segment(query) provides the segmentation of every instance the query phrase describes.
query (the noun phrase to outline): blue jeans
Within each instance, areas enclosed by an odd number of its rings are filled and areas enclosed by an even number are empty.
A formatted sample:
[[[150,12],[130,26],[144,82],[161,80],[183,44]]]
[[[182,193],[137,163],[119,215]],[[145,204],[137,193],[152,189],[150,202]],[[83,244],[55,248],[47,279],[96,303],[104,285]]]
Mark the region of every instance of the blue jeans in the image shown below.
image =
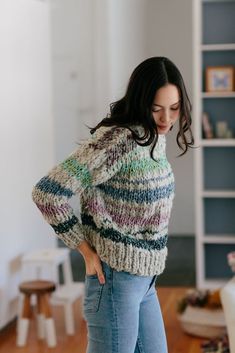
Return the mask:
[[[100,284],[97,275],[86,275],[85,282],[85,293],[83,305],[83,313],[87,324],[88,336],[88,345],[86,353],[167,353],[167,344],[164,325],[160,307],[155,287],[155,280],[157,276],[142,276],[134,275],[124,271],[117,271],[101,260],[102,266],[105,278],[105,284]]]

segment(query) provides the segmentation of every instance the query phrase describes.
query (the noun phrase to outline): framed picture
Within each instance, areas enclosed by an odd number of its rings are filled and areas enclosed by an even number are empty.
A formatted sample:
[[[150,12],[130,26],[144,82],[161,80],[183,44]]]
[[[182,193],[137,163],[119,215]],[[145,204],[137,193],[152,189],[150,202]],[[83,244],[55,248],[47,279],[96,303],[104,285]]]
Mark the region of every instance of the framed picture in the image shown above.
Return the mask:
[[[206,68],[206,92],[229,92],[234,91],[235,85],[234,86],[235,68],[232,66],[210,66]]]

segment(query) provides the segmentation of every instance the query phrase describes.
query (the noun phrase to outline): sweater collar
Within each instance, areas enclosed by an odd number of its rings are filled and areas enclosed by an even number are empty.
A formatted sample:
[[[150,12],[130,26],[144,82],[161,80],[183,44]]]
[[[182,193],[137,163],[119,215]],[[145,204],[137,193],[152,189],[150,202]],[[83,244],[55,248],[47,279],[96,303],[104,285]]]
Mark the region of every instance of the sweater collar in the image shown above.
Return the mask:
[[[166,148],[166,136],[163,134],[159,134],[158,136],[158,140],[153,153],[154,157],[157,158],[165,156]],[[143,126],[141,125],[131,125],[131,128],[136,131],[139,135],[139,136],[143,136],[144,132],[145,131]],[[150,147],[154,144],[153,143],[150,145],[145,147],[148,148],[152,148]],[[147,142],[147,137],[146,140]]]

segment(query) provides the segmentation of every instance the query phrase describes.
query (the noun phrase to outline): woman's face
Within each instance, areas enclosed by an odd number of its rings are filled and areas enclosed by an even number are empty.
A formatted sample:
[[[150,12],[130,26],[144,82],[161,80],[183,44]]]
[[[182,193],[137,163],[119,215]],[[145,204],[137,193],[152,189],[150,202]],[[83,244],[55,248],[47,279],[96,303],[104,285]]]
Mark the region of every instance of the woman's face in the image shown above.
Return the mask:
[[[159,134],[167,134],[172,126],[178,119],[180,115],[180,97],[179,92],[177,86],[171,84],[167,84],[167,85],[158,89],[155,95],[152,107],[152,113],[155,121],[157,125],[157,129]]]

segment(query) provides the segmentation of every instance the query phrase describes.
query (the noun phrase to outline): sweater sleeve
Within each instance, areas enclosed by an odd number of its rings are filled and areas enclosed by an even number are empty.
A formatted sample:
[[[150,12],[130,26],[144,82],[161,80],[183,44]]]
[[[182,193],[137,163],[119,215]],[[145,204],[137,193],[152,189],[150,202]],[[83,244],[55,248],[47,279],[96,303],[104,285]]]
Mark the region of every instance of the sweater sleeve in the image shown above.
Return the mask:
[[[81,194],[87,188],[96,186],[110,179],[121,167],[125,157],[133,147],[133,141],[130,137],[130,130],[118,127],[101,127],[89,138],[84,142],[63,161],[49,171],[47,175],[40,179],[32,189],[32,199],[42,214],[44,218],[52,227],[59,238],[69,247],[73,249],[77,247],[84,239],[84,235],[82,231],[82,225],[74,212],[73,208],[69,205],[68,201],[72,196]]]

